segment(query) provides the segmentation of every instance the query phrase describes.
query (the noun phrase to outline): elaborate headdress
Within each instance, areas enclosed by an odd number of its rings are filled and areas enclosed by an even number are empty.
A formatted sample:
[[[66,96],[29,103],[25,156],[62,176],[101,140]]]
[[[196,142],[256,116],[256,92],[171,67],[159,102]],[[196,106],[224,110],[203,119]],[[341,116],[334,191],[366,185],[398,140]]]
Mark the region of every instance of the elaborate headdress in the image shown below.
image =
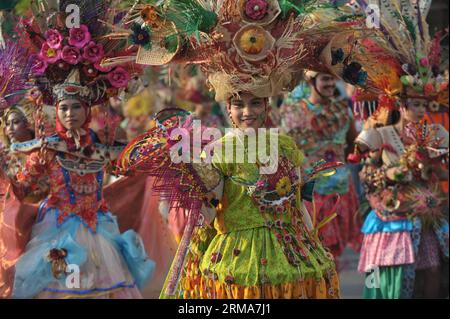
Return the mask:
[[[3,130],[7,117],[13,112],[19,113],[28,123],[33,131],[34,127],[32,112],[29,107],[17,105],[23,98],[29,87],[27,80],[27,74],[29,69],[26,62],[26,53],[15,44],[7,42],[5,49],[0,49],[0,136],[3,137]]]
[[[17,45],[9,42],[5,49],[0,49],[0,109],[4,109],[11,105],[17,103],[26,92],[26,89],[30,87],[27,83],[27,74],[28,70],[25,56],[26,56],[25,50],[20,49]]]
[[[362,71],[360,65],[352,62],[352,53],[357,41],[356,31],[361,28],[360,21],[336,21],[340,14],[333,5],[322,3],[316,0],[303,1],[289,0],[229,0],[217,1],[195,0],[173,0],[167,1],[149,1],[143,3],[137,0],[123,21],[122,27],[115,29],[114,36],[128,36],[133,44],[139,46],[136,62],[151,65],[158,65],[170,62],[199,64],[208,78],[208,82],[216,94],[216,100],[223,101],[233,95],[243,91],[248,91],[259,97],[275,96],[283,90],[292,88],[297,81],[302,67],[342,75],[346,72],[355,73],[357,78]],[[348,31],[344,36],[336,37],[336,32]],[[353,81],[355,75],[347,77]],[[132,27],[126,30],[127,25]]]
[[[338,48],[349,42],[349,48],[355,48],[354,28],[359,27],[359,21],[339,22],[333,20],[338,16],[331,5],[318,5],[319,1],[275,0],[168,0],[158,1],[136,2],[123,20],[123,24],[109,36],[129,37],[132,43],[139,46],[135,61],[151,65],[161,65],[169,62],[199,64],[216,94],[216,100],[223,101],[240,92],[247,91],[259,97],[271,97],[295,83],[302,68],[328,72],[330,67],[339,72],[351,66],[352,54],[345,55],[346,50]],[[192,117],[177,113],[165,117],[164,111],[156,119],[158,124],[152,130],[130,142],[118,161],[119,169],[123,172],[145,173],[155,177],[158,184],[153,190],[169,201],[172,207],[183,208],[190,211],[187,225],[174,262],[174,268],[168,278],[166,294],[172,295],[175,290],[193,229],[200,223],[200,210],[220,181],[220,174],[208,165],[187,162],[175,163],[171,158],[173,147],[179,141],[169,134],[176,128],[188,128],[188,134],[193,134]],[[336,40],[336,32],[344,30],[350,32],[340,39],[340,46]],[[317,59],[318,54],[323,54],[324,59]],[[199,150],[193,150],[196,155],[202,154]],[[209,202],[213,205],[219,204],[216,200]],[[318,8],[313,15],[309,13]]]
[[[364,63],[364,67],[368,71],[369,79],[368,91],[360,92],[356,97],[356,113],[361,113],[365,117],[375,111],[375,117],[386,111],[395,109],[401,100],[407,98],[422,98],[431,101],[430,110],[435,110],[441,105],[448,106],[448,81],[441,73],[441,47],[440,43],[446,35],[443,31],[437,32],[432,40],[430,36],[426,17],[432,1],[416,1],[415,5],[410,1],[393,0],[380,2],[380,28],[373,30],[374,34],[363,42],[364,50],[370,58],[368,59],[377,63]],[[378,109],[365,114],[361,107],[364,100],[378,100]],[[366,6],[365,1],[358,1],[362,8]]]
[[[59,102],[65,99],[76,98],[84,101],[88,101],[91,96],[91,90],[87,87],[81,85],[80,80],[80,75],[78,69],[73,69],[66,80],[63,83],[55,85],[53,89],[53,95],[56,102]]]
[[[48,0],[33,3],[30,17],[22,20],[22,35],[21,39],[22,45],[30,49],[31,53],[30,60],[32,67],[31,71],[36,83],[43,92],[45,103],[54,105],[58,100],[67,97],[75,97],[88,102],[92,105],[99,104],[105,101],[111,96],[117,95],[119,90],[127,87],[129,80],[142,70],[132,62],[133,58],[127,59],[129,53],[125,43],[104,36],[110,32],[107,23],[113,25],[118,18],[115,11],[109,8],[114,5],[113,1],[89,1],[85,0],[71,1],[57,1]],[[74,4],[78,6],[80,15],[79,25],[66,12],[66,6]],[[118,54],[123,58],[113,63],[106,63],[108,59],[115,58]]]

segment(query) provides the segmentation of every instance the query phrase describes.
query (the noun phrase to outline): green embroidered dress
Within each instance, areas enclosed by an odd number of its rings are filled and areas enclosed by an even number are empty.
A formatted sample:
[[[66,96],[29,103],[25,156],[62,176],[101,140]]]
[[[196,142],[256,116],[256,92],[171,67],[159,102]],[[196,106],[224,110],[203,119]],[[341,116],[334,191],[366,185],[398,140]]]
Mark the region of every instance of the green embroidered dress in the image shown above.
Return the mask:
[[[290,137],[278,135],[278,168],[275,174],[265,175],[260,174],[259,166],[248,162],[248,140],[243,144],[235,134],[228,134],[219,141],[224,153],[226,142],[231,142],[237,155],[243,150],[245,161],[237,164],[236,155],[230,164],[219,154],[215,154],[212,165],[221,172],[224,177],[223,195],[214,222],[214,229],[205,226],[199,227],[193,237],[176,297],[189,298],[334,298],[339,297],[339,286],[334,263],[329,253],[325,251],[314,232],[305,225],[300,198],[300,186],[299,169],[303,161],[303,155]],[[270,142],[268,137],[266,143],[266,154],[269,153]],[[246,145],[241,150],[238,145]]]

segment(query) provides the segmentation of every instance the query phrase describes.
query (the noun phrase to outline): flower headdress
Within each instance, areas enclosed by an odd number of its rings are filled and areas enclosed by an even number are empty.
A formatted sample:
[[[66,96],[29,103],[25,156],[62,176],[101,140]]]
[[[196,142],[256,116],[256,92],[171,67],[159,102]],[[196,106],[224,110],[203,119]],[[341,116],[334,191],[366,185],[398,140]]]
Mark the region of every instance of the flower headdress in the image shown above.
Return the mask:
[[[137,62],[150,65],[168,64],[168,62],[198,64],[208,77],[208,82],[216,94],[216,100],[223,101],[242,91],[248,91],[259,97],[267,97],[277,95],[281,90],[293,88],[302,68],[341,73],[349,67],[353,67],[351,54],[345,55],[344,50],[338,50],[340,46],[355,47],[355,37],[335,38],[336,33],[346,30],[352,33],[362,26],[359,21],[336,21],[341,14],[332,4],[323,4],[317,0],[300,1],[296,0],[223,0],[219,1],[199,0],[168,0],[166,1],[136,1],[124,19],[122,27],[115,30],[115,37],[128,36],[133,44],[138,46]],[[342,54],[337,60],[335,50]],[[160,31],[161,25],[165,31]],[[316,55],[322,55],[319,60]]]
[[[401,101],[407,98],[422,98],[430,101],[430,111],[438,110],[440,104],[448,107],[448,80],[440,73],[441,57],[441,42],[447,34],[442,31],[436,33],[434,39],[430,37],[426,17],[432,1],[418,1],[414,3],[410,1],[384,1],[380,3],[380,28],[376,30],[371,38],[364,41],[363,46],[367,55],[372,57],[367,60],[376,61],[376,64],[364,63],[364,67],[368,70],[370,84],[367,91],[359,92],[355,98],[357,108],[361,109],[362,101],[371,100],[378,100],[378,108],[367,114],[358,109],[356,113],[361,113],[365,119],[367,115],[378,116],[382,113],[397,108]],[[357,0],[361,7],[365,7],[366,3],[362,0]]]
[[[126,88],[130,79],[141,71],[133,62],[133,58],[126,58],[130,54],[124,44],[114,40],[103,36],[111,31],[100,21],[110,21],[112,25],[117,19],[116,11],[108,9],[114,3],[110,1],[93,1],[81,0],[76,3],[80,10],[81,20],[79,25],[70,25],[70,19],[66,12],[66,6],[73,3],[73,1],[61,1],[57,3],[49,0],[41,5],[33,5],[28,18],[23,19],[20,31],[22,35],[21,39],[22,45],[31,50],[30,61],[32,67],[31,72],[37,84],[44,93],[44,99],[47,104],[55,104],[51,88],[64,82],[68,85],[68,79],[78,73],[77,85],[86,87],[88,89],[79,89],[78,96],[93,105],[102,103],[109,97],[118,94],[120,89]],[[65,85],[65,90],[60,86],[55,97],[59,98],[66,94],[70,94],[68,90],[75,89],[76,86]],[[104,64],[109,59],[118,55],[122,56],[119,62]],[[89,96],[87,90],[91,91]]]

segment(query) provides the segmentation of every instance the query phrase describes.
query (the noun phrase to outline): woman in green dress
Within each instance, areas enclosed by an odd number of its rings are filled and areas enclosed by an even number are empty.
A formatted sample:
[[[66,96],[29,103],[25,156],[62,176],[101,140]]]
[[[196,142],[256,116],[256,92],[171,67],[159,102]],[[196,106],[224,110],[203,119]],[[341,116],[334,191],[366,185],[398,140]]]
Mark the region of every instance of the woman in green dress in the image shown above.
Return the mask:
[[[223,150],[214,154],[212,165],[222,176],[222,186],[217,188],[214,194],[219,201],[213,223],[214,229],[206,223],[195,231],[182,273],[181,281],[176,296],[184,298],[216,298],[225,299],[264,298],[339,298],[339,286],[333,258],[323,247],[318,239],[308,214],[301,201],[300,187],[301,183],[300,168],[304,160],[303,155],[291,138],[269,131],[258,131],[254,139],[244,134],[263,127],[268,113],[268,99],[257,97],[249,93],[241,93],[239,97],[230,98],[227,107],[231,120],[237,129],[231,131],[218,141],[219,145],[215,150]],[[265,147],[269,156],[277,153],[276,162],[277,168],[273,174],[261,174],[262,166],[257,159],[255,164],[251,162],[252,152],[258,153],[260,147]],[[226,153],[230,144],[234,149],[232,161],[229,157],[230,153]],[[244,161],[238,161],[238,154],[244,154]],[[163,291],[162,297],[167,297]]]
[[[227,110],[235,128],[214,142],[212,160],[202,164],[189,161],[175,162],[171,156],[179,153],[178,145],[185,147],[183,140],[172,134],[177,128],[185,129],[196,138],[195,124],[178,111],[168,117],[157,116],[156,127],[130,143],[120,158],[118,165],[124,173],[147,173],[163,183],[153,189],[174,208],[188,209],[188,219],[178,251],[161,294],[161,298],[339,298],[339,286],[333,258],[323,247],[317,237],[317,228],[304,207],[301,200],[303,154],[292,139],[273,131],[254,131],[265,126],[269,110],[268,99],[297,84],[299,71],[303,68],[320,69],[336,68],[345,74],[346,80],[350,82],[365,75],[358,63],[347,63],[354,58],[344,48],[355,46],[353,37],[334,38],[337,33],[361,28],[357,24],[331,20],[339,15],[334,8],[317,6],[316,1],[308,2],[302,10],[288,1],[268,0],[226,0],[207,9],[196,1],[172,1],[166,6],[148,6],[142,9],[140,17],[149,17],[148,12],[156,12],[155,21],[148,19],[149,26],[160,17],[166,17],[172,24],[164,41],[152,41],[150,50],[141,45],[139,58],[149,51],[148,61],[152,51],[165,52],[164,58],[145,62],[150,65],[172,63],[197,63],[207,78],[208,86],[215,91],[216,102],[226,102]],[[196,153],[197,159],[212,153],[205,151]],[[255,156],[269,154],[270,163],[275,164],[275,168],[266,165],[267,156]],[[249,134],[248,129],[253,129],[254,135]]]

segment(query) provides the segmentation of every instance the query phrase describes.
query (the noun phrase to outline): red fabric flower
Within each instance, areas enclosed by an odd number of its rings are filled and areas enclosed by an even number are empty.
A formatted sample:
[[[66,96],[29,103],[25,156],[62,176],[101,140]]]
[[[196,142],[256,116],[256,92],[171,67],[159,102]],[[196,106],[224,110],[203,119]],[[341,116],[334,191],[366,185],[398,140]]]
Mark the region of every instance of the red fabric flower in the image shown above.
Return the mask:
[[[105,57],[99,61],[95,63],[94,62],[94,67],[101,72],[106,73],[110,72],[113,68],[114,67],[108,66],[110,67],[105,67],[101,66],[102,61],[108,57]]]
[[[419,60],[421,61],[420,62],[421,66],[426,67],[430,66],[429,65],[429,61],[428,58],[423,58]]]
[[[113,87],[118,88],[124,88],[128,86],[128,83],[130,79],[131,78],[129,74],[125,69],[121,67],[117,67],[111,72],[107,76],[109,81]]]
[[[75,65],[82,61],[80,60],[82,59],[80,51],[78,48],[69,46],[65,46],[62,51],[62,60],[72,65]]]
[[[424,94],[427,95],[431,95],[433,93],[434,89],[434,88],[433,84],[429,82],[424,85]]]
[[[264,0],[248,0],[246,4],[245,5],[245,14],[250,18],[254,20],[259,20],[263,19],[266,15],[268,10],[268,3]]]
[[[60,49],[62,45],[63,37],[58,31],[54,29],[49,29],[45,34],[46,41],[50,48],[56,49]]]
[[[91,39],[91,35],[86,25],[80,25],[80,28],[71,28],[69,32],[69,44],[75,47],[80,49],[84,47],[89,43]]]
[[[101,61],[101,60],[104,56],[104,49],[102,44],[97,44],[91,41],[84,49],[83,52],[83,58],[88,61],[92,63],[95,63]]]
[[[56,62],[60,59],[61,55],[61,52],[58,50],[50,47],[48,43],[46,42],[42,45],[41,49],[40,54],[41,59],[47,63],[52,64]]]

